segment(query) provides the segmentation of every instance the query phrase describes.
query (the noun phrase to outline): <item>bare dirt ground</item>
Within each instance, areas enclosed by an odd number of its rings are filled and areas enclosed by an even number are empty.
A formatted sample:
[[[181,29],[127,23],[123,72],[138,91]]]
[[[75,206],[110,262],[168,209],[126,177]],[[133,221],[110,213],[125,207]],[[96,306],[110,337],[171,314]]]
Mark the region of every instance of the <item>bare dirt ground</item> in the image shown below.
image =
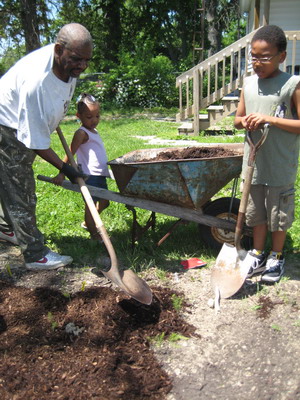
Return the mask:
[[[300,400],[300,268],[287,261],[286,276],[278,285],[261,287],[257,278],[248,283],[233,298],[221,301],[221,311],[217,313],[208,306],[208,299],[212,297],[209,268],[201,268],[169,275],[167,280],[158,280],[154,270],[148,270],[144,277],[153,290],[156,299],[148,308],[128,299],[95,270],[82,270],[76,265],[56,271],[37,273],[25,271],[22,258],[17,247],[0,242],[0,395],[3,400],[36,399],[104,399],[229,400]],[[187,338],[174,343],[170,338],[172,333],[177,333]],[[183,299],[183,304],[177,312],[174,308],[174,295],[177,300]]]

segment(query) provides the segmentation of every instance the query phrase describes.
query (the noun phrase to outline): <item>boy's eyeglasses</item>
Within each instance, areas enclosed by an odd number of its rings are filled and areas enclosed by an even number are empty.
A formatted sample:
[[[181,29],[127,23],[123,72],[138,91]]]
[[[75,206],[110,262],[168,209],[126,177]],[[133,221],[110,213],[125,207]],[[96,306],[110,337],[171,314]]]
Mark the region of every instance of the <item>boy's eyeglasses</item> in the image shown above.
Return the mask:
[[[259,58],[251,56],[250,55],[250,59],[252,63],[256,63],[265,64],[269,62],[275,57],[279,54],[279,53],[272,56],[268,57],[263,57]]]

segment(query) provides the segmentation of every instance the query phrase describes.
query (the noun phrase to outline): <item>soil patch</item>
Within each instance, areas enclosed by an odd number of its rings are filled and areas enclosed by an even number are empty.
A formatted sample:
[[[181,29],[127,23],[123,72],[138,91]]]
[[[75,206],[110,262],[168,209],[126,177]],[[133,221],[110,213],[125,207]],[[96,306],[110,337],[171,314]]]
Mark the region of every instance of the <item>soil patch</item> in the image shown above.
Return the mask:
[[[188,148],[169,151],[160,152],[156,157],[149,159],[142,160],[139,162],[160,161],[164,161],[186,159],[200,159],[207,158],[226,157],[230,157],[238,155],[231,150],[225,149],[221,147],[188,147]]]
[[[128,298],[96,271],[75,265],[56,271],[36,273],[24,269],[19,249],[0,242],[0,398],[4,400],[45,400],[52,399],[79,400],[83,399],[110,400],[120,399],[137,400],[151,399],[172,400],[300,400],[300,274],[298,258],[289,255],[286,260],[285,274],[280,283],[275,285],[261,285],[259,276],[248,281],[234,297],[221,301],[221,311],[217,313],[208,306],[208,301],[213,295],[210,282],[210,265],[197,269],[183,270],[179,260],[170,260],[170,268],[177,273],[167,273],[165,279],[159,279],[155,268],[144,271],[143,277],[155,293],[155,302],[148,308]],[[177,333],[185,338],[173,344],[170,333]]]
[[[1,339],[0,350],[0,391],[1,399],[38,399],[122,399],[161,399],[170,391],[172,384],[167,374],[161,367],[149,345],[149,338],[154,339],[162,334],[167,338],[171,333],[176,332],[187,337],[194,335],[195,329],[181,318],[172,306],[170,289],[154,288],[155,297],[151,306],[145,306],[109,288],[91,288],[66,297],[61,292],[44,287],[30,289],[13,286],[4,281],[0,281],[0,335]]]

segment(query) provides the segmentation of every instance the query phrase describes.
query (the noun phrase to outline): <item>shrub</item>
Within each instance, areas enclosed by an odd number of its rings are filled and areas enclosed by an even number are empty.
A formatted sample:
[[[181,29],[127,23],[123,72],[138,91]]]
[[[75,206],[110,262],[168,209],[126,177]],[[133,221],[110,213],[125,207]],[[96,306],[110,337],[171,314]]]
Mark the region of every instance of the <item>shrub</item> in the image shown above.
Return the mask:
[[[74,113],[76,100],[80,93],[87,92],[93,95],[105,106],[113,105],[124,108],[135,106],[147,108],[158,107],[166,107],[177,106],[178,102],[177,97],[177,91],[175,85],[176,76],[171,61],[166,57],[161,55],[150,58],[146,61],[137,61],[127,55],[123,57],[121,65],[117,68],[111,69],[109,73],[103,74],[98,74],[98,80],[92,81],[87,79],[80,81],[77,86],[72,104],[69,111]]]

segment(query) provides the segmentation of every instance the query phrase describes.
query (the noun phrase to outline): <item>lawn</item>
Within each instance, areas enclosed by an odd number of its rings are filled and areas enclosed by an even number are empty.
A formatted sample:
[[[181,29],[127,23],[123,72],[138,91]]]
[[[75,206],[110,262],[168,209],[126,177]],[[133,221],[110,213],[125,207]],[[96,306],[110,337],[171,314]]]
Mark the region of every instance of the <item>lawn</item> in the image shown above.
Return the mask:
[[[197,257],[207,261],[209,265],[213,262],[217,253],[203,246],[199,237],[197,223],[181,224],[160,247],[155,246],[157,242],[169,229],[176,219],[157,213],[156,231],[150,230],[143,236],[132,251],[131,241],[132,213],[122,204],[111,202],[109,208],[104,211],[101,217],[114,245],[119,261],[127,267],[131,267],[137,272],[154,267],[153,270],[163,278],[167,272],[175,272],[181,269],[180,261],[192,257]],[[75,265],[79,267],[91,267],[95,265],[98,257],[106,254],[103,245],[90,240],[87,232],[82,229],[80,225],[83,220],[84,205],[81,195],[47,183],[37,181],[37,219],[39,228],[44,234],[48,245],[52,250],[73,256]],[[98,128],[105,145],[109,161],[130,151],[151,147],[143,140],[135,136],[154,136],[165,139],[184,139],[177,135],[178,124],[172,122],[156,121],[140,113],[138,117],[131,115],[105,114]],[[296,209],[296,219],[289,233],[286,247],[289,258],[299,260],[299,214],[300,210],[299,199],[299,190],[297,190]],[[55,176],[57,170],[37,156],[34,166],[35,173],[50,176]],[[224,136],[198,137],[194,139],[203,142],[230,142],[243,141],[242,137],[237,135],[233,137]],[[75,120],[62,122],[61,127],[69,144],[74,132],[79,126]],[[52,134],[52,147],[62,158],[64,153],[57,134]],[[140,223],[145,223],[151,214],[147,210],[136,209]],[[108,180],[109,190],[118,191],[116,184],[113,180]],[[228,195],[228,188],[224,188],[218,196]]]

